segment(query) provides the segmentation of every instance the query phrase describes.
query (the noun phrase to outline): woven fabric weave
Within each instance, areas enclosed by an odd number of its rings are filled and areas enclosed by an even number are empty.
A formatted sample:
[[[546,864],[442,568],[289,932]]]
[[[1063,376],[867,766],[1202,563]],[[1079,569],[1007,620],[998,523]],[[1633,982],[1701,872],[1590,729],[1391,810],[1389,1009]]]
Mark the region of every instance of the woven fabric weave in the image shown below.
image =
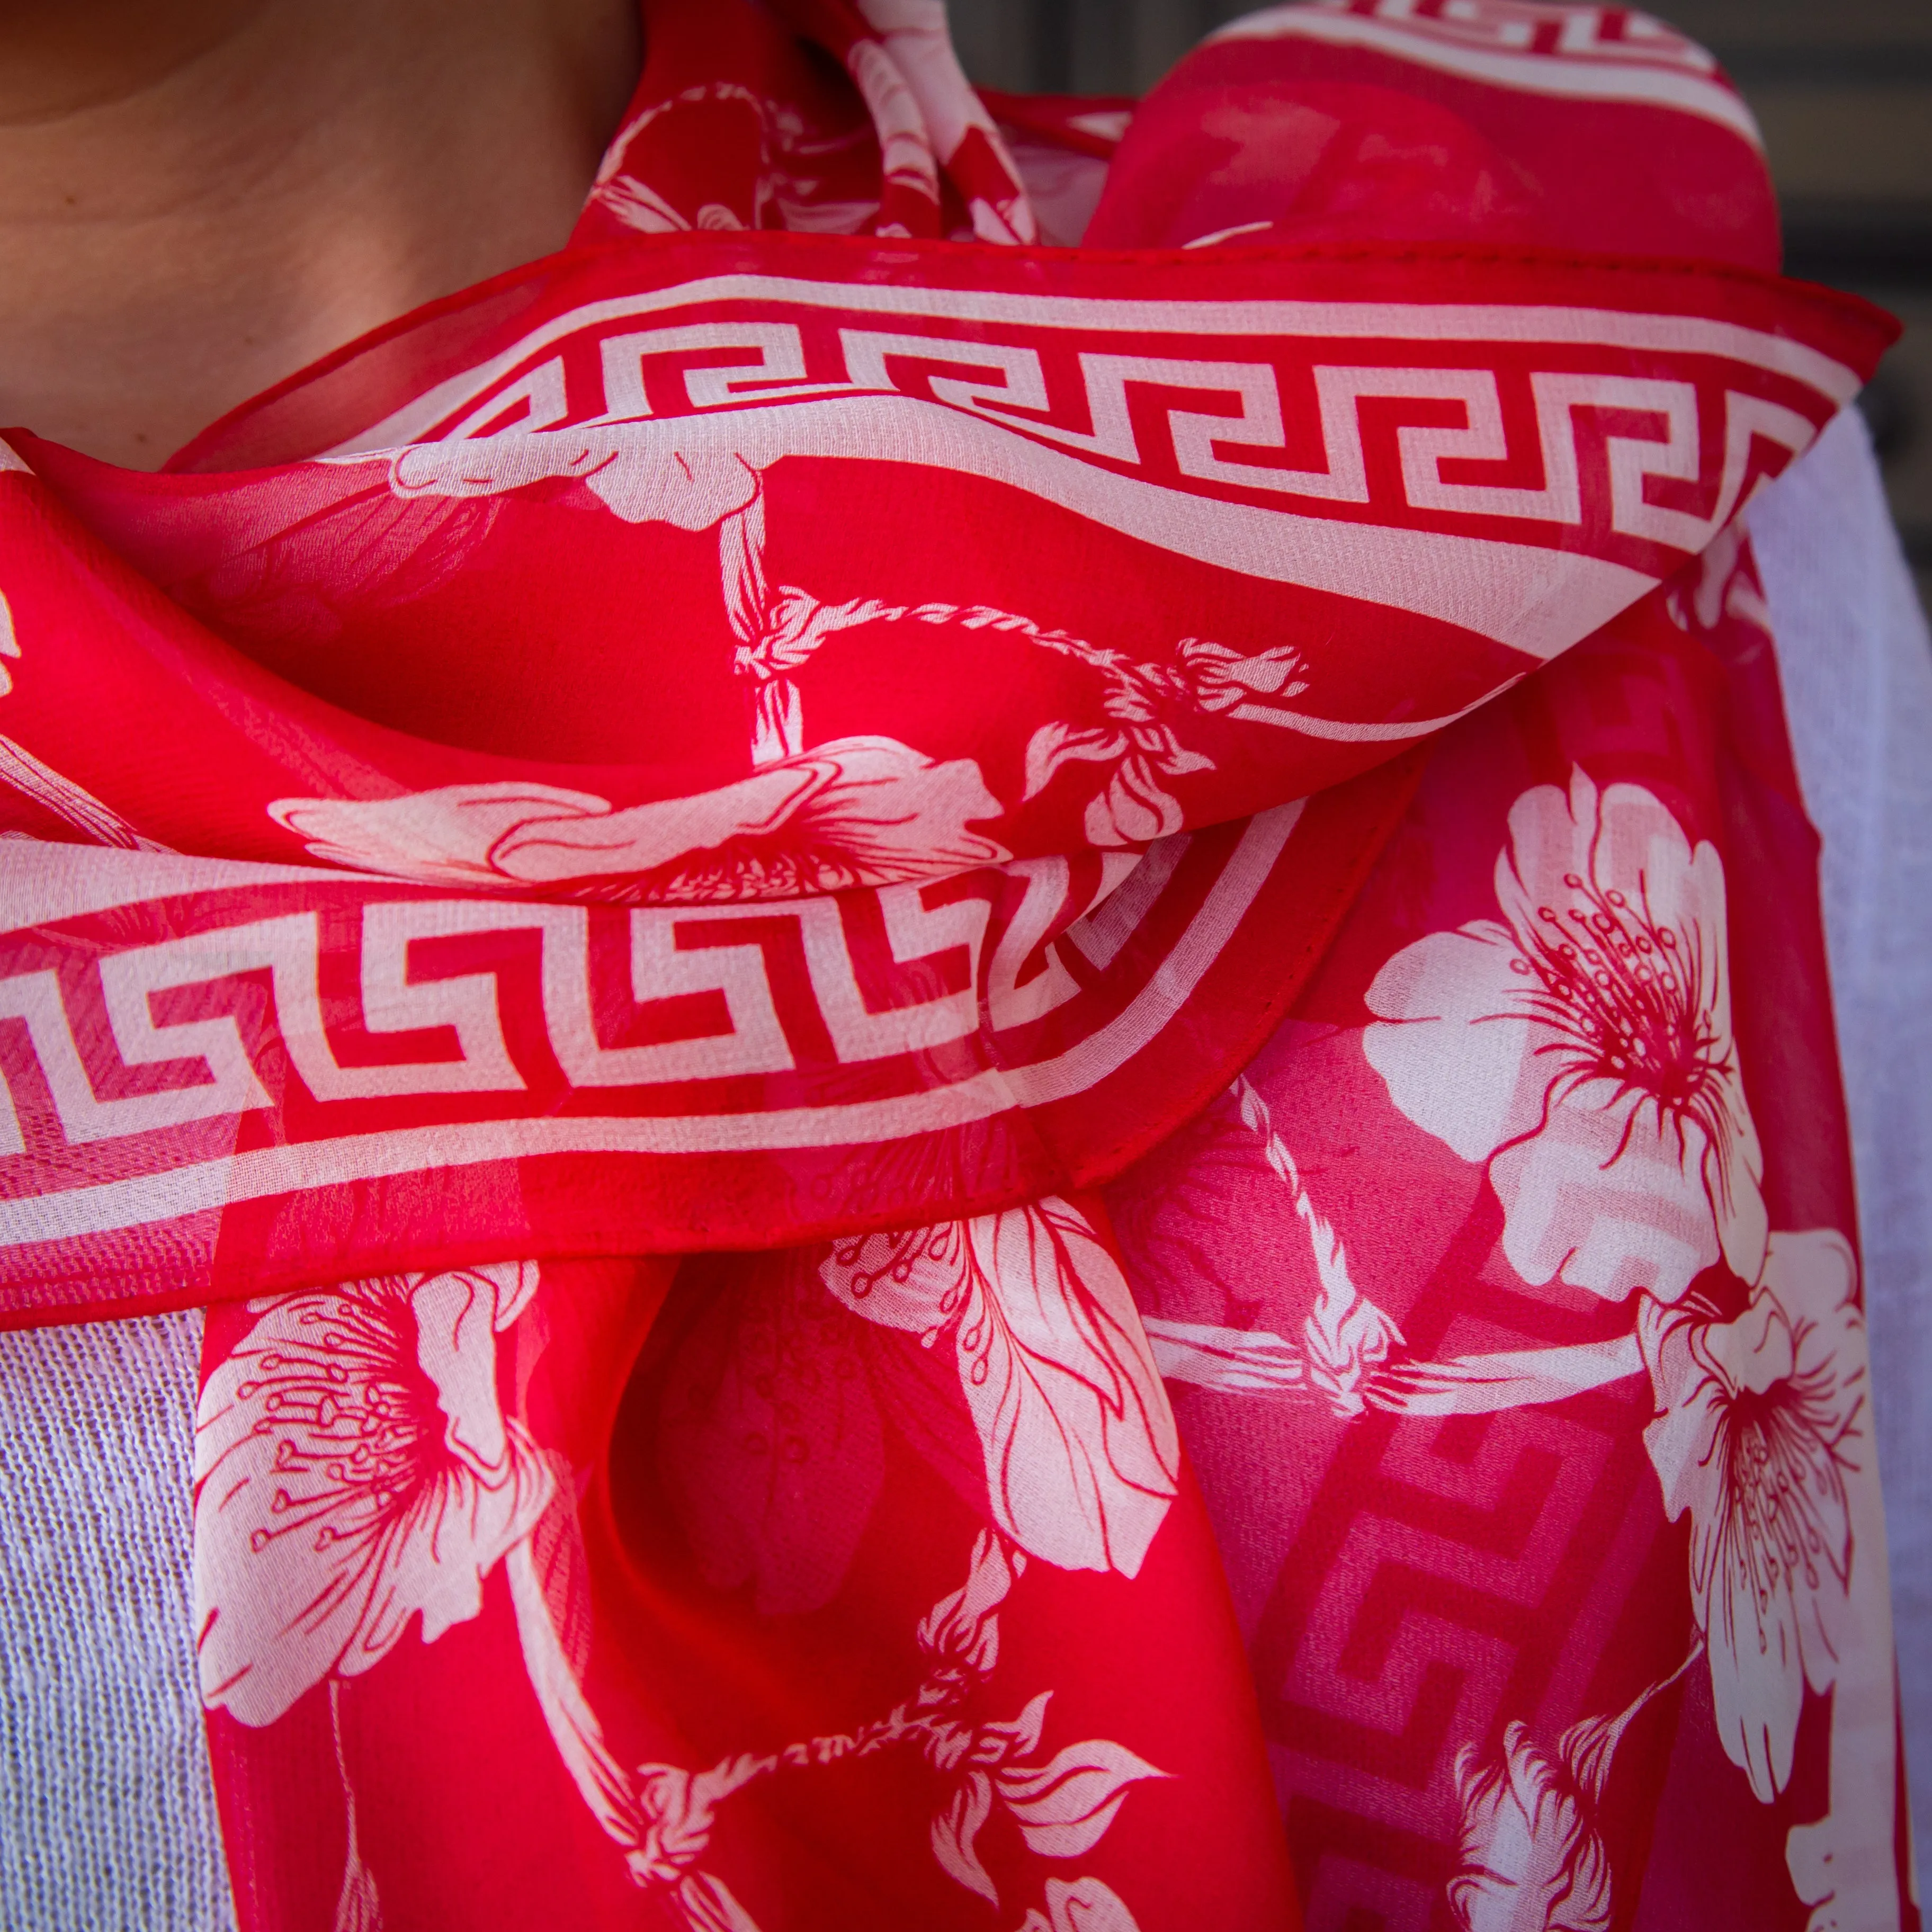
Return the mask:
[[[201,1316],[194,1311],[98,1324],[0,1334],[0,1439],[6,1442],[7,1479],[0,1489],[0,1925],[41,1932],[220,1932],[235,1922],[218,1832],[195,1674],[190,1605],[190,1473]]]

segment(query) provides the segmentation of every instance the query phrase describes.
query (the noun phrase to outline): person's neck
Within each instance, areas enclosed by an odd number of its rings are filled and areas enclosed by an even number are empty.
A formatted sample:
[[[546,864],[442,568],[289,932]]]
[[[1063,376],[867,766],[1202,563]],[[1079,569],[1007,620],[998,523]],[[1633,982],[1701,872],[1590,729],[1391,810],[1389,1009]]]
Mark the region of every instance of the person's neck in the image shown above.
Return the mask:
[[[636,0],[30,0],[0,8],[0,419],[119,464],[149,469],[226,410],[346,341],[414,307],[562,244],[633,86],[640,57]]]

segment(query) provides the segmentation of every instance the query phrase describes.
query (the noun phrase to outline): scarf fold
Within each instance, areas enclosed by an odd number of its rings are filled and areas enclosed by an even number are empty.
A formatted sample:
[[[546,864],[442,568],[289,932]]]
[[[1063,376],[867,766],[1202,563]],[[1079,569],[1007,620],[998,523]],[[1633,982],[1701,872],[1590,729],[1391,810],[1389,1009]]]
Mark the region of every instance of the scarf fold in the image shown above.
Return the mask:
[[[1503,1],[1280,7],[1222,30],[1137,110],[974,96],[933,0],[646,0],[645,72],[566,248],[380,329],[226,417],[151,476],[9,431],[0,706],[0,1312],[20,1322],[210,1304],[196,1469],[197,1652],[238,1910],[245,1928],[1012,1926],[1030,1932],[1441,1922],[1468,1928],[1899,1924],[1898,1760],[1850,1193],[1808,842],[1742,509],[1857,392],[1894,332],[1867,304],[1777,277],[1774,211],[1748,113],[1703,52],[1639,14]],[[1714,1780],[1742,1877],[1703,1917],[1690,1790]],[[1099,190],[1084,249],[1036,242]]]

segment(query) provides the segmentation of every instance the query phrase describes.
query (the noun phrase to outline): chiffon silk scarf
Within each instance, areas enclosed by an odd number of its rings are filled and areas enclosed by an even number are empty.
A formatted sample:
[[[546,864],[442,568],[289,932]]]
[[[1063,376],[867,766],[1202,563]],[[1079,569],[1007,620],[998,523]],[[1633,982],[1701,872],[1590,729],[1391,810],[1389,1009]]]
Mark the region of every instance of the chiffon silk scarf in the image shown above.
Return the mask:
[[[928,0],[647,0],[644,77],[566,249],[400,320],[242,408],[149,476],[10,436],[0,664],[0,1297],[18,1323],[208,1305],[195,1472],[195,1642],[237,1908],[245,1932],[656,1928],[698,1932],[1220,1932],[1267,1928],[1877,1932],[1912,1923],[1854,1211],[1814,874],[1742,506],[1859,388],[1892,328],[1856,300],[1778,279],[1774,211],[1748,114],[1706,55],[1640,14],[1504,0],[1337,0],[1260,13],[1220,33],[1142,104],[974,97]]]

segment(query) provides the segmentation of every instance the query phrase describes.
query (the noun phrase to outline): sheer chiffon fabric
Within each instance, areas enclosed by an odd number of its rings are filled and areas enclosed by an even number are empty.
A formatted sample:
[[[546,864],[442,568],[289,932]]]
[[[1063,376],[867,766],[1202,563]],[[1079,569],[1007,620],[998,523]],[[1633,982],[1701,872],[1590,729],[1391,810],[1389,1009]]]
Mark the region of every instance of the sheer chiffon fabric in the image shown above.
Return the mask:
[[[644,75],[569,248],[380,332],[215,425],[152,478],[13,434],[2,845],[4,1068],[13,1109],[0,1294],[16,1322],[207,1304],[193,1467],[194,1653],[237,1918],[243,1927],[994,1925],[1060,1932],[1220,1926],[1892,1927],[1914,1924],[1860,1252],[1816,868],[1745,504],[1843,408],[1890,335],[1864,304],[1777,279],[1774,212],[1748,114],[1702,52],[1640,16],[1520,4],[1277,8],[1217,35],[1131,116],[1082,253],[1046,249],[1009,143],[1093,159],[1124,110],[976,99],[919,0],[651,4]]]

